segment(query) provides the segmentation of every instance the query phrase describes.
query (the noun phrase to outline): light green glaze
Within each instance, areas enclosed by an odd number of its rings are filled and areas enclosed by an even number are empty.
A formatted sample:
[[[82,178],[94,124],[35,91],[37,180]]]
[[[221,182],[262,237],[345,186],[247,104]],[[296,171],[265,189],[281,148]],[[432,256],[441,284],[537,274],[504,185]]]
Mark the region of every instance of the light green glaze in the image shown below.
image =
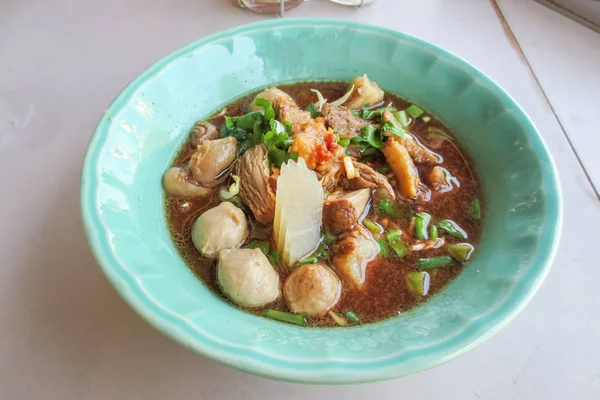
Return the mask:
[[[561,218],[561,200],[557,175],[547,149],[532,123],[511,97],[477,69],[452,54],[406,34],[353,22],[319,19],[279,19],[233,29],[205,38],[179,50],[149,68],[119,95],[103,116],[90,143],[82,174],[82,212],[88,239],[98,261],[114,286],[132,307],[160,331],[193,350],[235,368],[272,378],[313,383],[345,383],[381,380],[400,376],[446,362],[490,337],[515,316],[537,290],[548,270],[558,242]],[[385,89],[414,101],[448,124],[473,157],[483,181],[486,201],[483,239],[477,253],[462,275],[442,292],[412,312],[378,324],[342,329],[307,329],[255,317],[224,303],[196,279],[174,249],[165,223],[161,177],[195,121],[201,119],[235,98],[269,85],[306,80],[347,80],[365,72]]]

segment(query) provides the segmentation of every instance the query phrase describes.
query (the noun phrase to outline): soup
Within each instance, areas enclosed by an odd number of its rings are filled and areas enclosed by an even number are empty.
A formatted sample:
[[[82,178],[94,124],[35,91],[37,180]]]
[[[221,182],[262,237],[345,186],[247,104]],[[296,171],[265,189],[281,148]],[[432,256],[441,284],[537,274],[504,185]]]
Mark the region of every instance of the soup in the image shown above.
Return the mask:
[[[206,121],[198,121],[164,177],[167,221],[177,250],[200,280],[226,301],[249,312],[281,321],[306,326],[345,326],[375,322],[403,313],[431,297],[457,276],[472,257],[481,233],[482,204],[478,179],[469,158],[446,127],[420,107],[385,92],[365,75],[350,82],[302,83],[266,89],[232,103]]]

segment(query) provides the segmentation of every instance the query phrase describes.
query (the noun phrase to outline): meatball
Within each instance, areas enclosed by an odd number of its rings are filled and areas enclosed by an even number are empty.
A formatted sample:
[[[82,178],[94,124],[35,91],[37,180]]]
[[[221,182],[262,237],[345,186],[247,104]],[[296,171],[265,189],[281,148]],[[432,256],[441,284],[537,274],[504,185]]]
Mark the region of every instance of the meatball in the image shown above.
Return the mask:
[[[217,279],[220,287],[224,294],[235,303],[244,307],[261,307],[276,300],[279,296],[279,276],[260,249],[226,249],[220,252],[217,267]]]
[[[211,258],[215,258],[221,250],[239,246],[248,237],[248,226],[246,217],[242,210],[229,202],[222,202],[221,204],[203,213],[195,222],[192,228],[192,240],[197,249],[205,256]]]
[[[342,285],[340,280],[332,270],[321,264],[307,264],[299,267],[292,272],[285,281],[283,288],[285,299],[292,312],[309,316],[322,316],[337,303],[341,295]]]

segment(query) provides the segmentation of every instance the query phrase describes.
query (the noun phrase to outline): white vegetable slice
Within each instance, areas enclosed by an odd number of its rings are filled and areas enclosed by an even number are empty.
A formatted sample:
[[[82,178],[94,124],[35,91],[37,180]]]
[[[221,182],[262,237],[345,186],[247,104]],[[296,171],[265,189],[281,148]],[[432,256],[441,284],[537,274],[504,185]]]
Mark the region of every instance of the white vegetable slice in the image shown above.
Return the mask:
[[[318,101],[315,104],[315,109],[319,112],[321,112],[322,108],[322,107],[327,101],[328,100],[324,98],[321,92],[315,89],[311,89],[311,91],[317,94]]]
[[[346,94],[339,99],[331,103],[334,106],[340,106],[344,104],[350,97],[352,94],[354,90],[354,84],[352,84],[350,88]]]
[[[291,268],[298,260],[312,251],[319,244],[324,196],[323,190],[314,171],[308,169],[304,160],[300,157],[298,162],[291,161],[282,165],[277,183],[275,220],[274,227],[277,249],[284,263]]]

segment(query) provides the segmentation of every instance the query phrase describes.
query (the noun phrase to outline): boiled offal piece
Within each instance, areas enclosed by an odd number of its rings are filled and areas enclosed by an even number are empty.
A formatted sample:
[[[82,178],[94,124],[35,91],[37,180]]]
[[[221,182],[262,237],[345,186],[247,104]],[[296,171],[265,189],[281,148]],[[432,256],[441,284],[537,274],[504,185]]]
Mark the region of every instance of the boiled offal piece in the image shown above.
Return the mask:
[[[323,208],[323,222],[326,230],[336,235],[343,233],[352,229],[366,209],[370,199],[370,189],[363,189],[349,192],[339,192],[328,197]]]
[[[407,150],[414,162],[421,163],[438,163],[438,156],[418,142],[418,140],[407,131],[402,137],[396,138]],[[394,116],[389,110],[385,110],[382,115],[383,121],[391,121],[398,126],[401,126]]]
[[[322,112],[321,113],[327,125],[333,129],[335,133],[339,135],[340,138],[344,139],[348,139],[359,135],[362,128],[369,124],[366,121],[353,115],[351,111],[346,107],[334,106],[329,103],[325,103],[322,108]]]
[[[391,137],[386,140],[383,150],[386,159],[397,179],[401,194],[411,199],[416,197],[420,181],[417,169],[407,150],[399,141]]]
[[[360,225],[356,225],[352,232],[331,248],[332,259],[332,263],[335,270],[339,275],[349,286],[361,289],[365,282],[368,264],[377,257],[380,249],[379,244],[376,242],[371,233]]]
[[[365,75],[354,78],[349,88],[353,85],[354,89],[350,98],[343,105],[352,110],[357,110],[362,108],[367,105],[374,105],[379,103],[384,100],[384,92],[379,88],[377,84],[369,79],[365,73]]]
[[[257,249],[225,249],[220,252],[217,267],[217,281],[223,293],[236,304],[245,307],[262,307],[278,299],[280,292],[279,276],[262,251]]]
[[[249,106],[249,111],[257,111],[262,110],[262,107],[256,106],[256,99],[263,99],[269,101],[277,113],[279,121],[288,121],[295,127],[312,119],[310,113],[299,108],[295,101],[285,92],[275,87],[271,87],[257,94]]]
[[[323,316],[337,303],[341,295],[342,285],[340,280],[332,270],[321,264],[306,264],[297,268],[289,275],[284,284],[283,289],[286,302],[292,312],[308,316]]]
[[[219,183],[216,179],[227,168],[233,163],[237,156],[237,142],[235,138],[231,137],[227,137],[216,140],[207,140],[197,147],[197,151],[192,156],[188,165],[189,170],[194,179],[199,183],[206,186],[213,186]]]
[[[190,143],[195,147],[201,144],[207,140],[214,140],[219,139],[219,132],[217,128],[212,124],[206,121],[198,121],[191,130],[190,135]]]
[[[187,171],[179,167],[171,167],[165,174],[163,178],[163,186],[166,192],[171,195],[176,196],[192,198],[197,197],[204,197],[209,196],[212,192],[212,190],[198,185],[191,181]]]
[[[360,189],[367,188],[374,189],[379,188],[383,190],[386,195],[385,197],[389,199],[395,199],[395,193],[387,178],[382,174],[376,171],[371,167],[365,164],[353,160],[353,165],[358,174],[358,177],[348,180],[348,188],[353,189]]]
[[[196,248],[201,252],[203,256],[210,258],[215,258],[221,250],[236,247],[242,244],[248,236],[248,225],[244,212],[230,202],[223,202],[203,213],[194,223],[192,229],[192,240]]]
[[[267,155],[267,148],[263,145],[258,145],[247,151],[240,157],[235,167],[235,174],[240,177],[240,190],[239,194],[241,199],[250,209],[258,222],[264,225],[273,222],[275,211],[275,194],[269,182],[270,170]]]

